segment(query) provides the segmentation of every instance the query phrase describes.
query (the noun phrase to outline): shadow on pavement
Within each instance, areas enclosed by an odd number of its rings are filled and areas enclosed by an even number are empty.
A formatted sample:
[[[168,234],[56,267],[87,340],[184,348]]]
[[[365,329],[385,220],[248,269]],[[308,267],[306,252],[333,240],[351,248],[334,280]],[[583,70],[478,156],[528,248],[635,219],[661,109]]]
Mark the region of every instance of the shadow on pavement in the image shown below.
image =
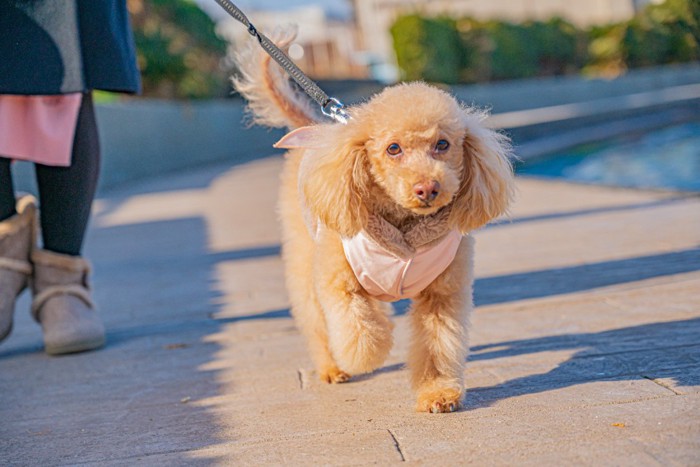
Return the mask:
[[[94,294],[107,328],[107,346],[99,351],[50,358],[42,350],[40,329],[18,310],[16,331],[0,347],[0,392],[4,400],[0,413],[0,457],[8,464],[54,465],[81,462],[100,464],[107,461],[130,464],[139,462],[172,463],[192,462],[186,452],[208,447],[220,441],[219,422],[201,402],[221,393],[215,371],[202,369],[213,360],[220,347],[206,339],[222,325],[210,317],[220,309],[220,294],[212,284],[215,280],[213,262],[208,253],[208,233],[205,218],[183,217],[164,221],[127,223],[105,227],[96,222],[89,234],[86,256],[95,264]],[[215,460],[198,459],[197,465],[213,464]]]
[[[617,260],[606,261],[590,264],[505,275],[476,279],[474,289],[474,299],[477,306],[488,305],[579,292],[624,283],[639,281],[652,278],[700,270],[700,247],[681,251]]]
[[[700,270],[700,247],[682,251],[588,264],[483,278],[476,278],[474,286],[474,301],[476,306],[482,306],[580,292],[602,287]],[[402,300],[394,304],[398,316],[408,312],[411,300]]]
[[[663,386],[676,393],[684,387],[700,386],[700,343],[696,340],[700,332],[700,318],[654,323],[593,333],[568,334],[521,340],[494,343],[473,347],[469,360],[473,362],[520,357],[542,352],[552,352],[568,350],[578,350],[573,356],[550,371],[509,380],[495,386],[471,388],[467,400],[468,409],[474,409],[492,405],[498,401],[524,395],[539,393],[597,381],[611,381],[649,379],[653,381],[659,379],[669,379],[672,383],[666,382]]]

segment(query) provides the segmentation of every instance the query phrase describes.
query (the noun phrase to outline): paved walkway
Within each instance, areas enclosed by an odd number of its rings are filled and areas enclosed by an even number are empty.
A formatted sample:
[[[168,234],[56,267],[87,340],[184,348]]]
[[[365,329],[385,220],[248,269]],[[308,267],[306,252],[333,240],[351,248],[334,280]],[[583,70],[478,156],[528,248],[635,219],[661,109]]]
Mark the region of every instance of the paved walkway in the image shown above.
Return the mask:
[[[473,322],[466,409],[456,414],[415,414],[404,363],[407,344],[406,306],[398,306],[396,346],[382,370],[337,387],[320,384],[289,314],[279,255],[279,236],[274,209],[281,159],[271,158],[236,167],[215,167],[193,174],[169,177],[113,192],[99,202],[87,249],[95,265],[96,296],[108,328],[108,347],[98,352],[51,358],[42,353],[40,329],[28,318],[26,295],[20,303],[15,331],[0,347],[0,465],[351,465],[412,463],[418,465],[700,465],[700,199],[661,193],[604,188],[522,179],[512,222],[494,225],[477,233],[476,311]]]

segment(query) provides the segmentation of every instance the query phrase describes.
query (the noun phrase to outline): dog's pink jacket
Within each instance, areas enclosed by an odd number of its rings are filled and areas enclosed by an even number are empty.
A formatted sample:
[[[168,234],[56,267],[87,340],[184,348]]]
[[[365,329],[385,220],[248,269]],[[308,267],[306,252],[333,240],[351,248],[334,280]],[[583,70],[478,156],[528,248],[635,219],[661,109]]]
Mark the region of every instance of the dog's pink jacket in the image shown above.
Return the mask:
[[[412,256],[402,257],[384,248],[363,231],[350,238],[343,238],[342,242],[346,258],[360,283],[371,296],[383,301],[392,301],[415,297],[439,276],[453,261],[463,236],[458,230],[450,230],[443,238],[424,246],[418,247]],[[315,146],[313,127],[301,127],[289,133],[276,143],[274,147],[292,149],[307,149]],[[312,237],[316,237],[319,226],[302,199],[302,208],[307,226]]]
[[[406,298],[412,298],[418,295],[446,269],[454,259],[462,238],[462,234],[455,230],[451,230],[441,239],[432,244],[417,248],[415,254],[410,257],[402,258],[385,249],[372,239],[363,231],[351,238],[342,238],[343,246],[346,257],[358,280],[363,287],[369,294],[382,301],[394,301]]]

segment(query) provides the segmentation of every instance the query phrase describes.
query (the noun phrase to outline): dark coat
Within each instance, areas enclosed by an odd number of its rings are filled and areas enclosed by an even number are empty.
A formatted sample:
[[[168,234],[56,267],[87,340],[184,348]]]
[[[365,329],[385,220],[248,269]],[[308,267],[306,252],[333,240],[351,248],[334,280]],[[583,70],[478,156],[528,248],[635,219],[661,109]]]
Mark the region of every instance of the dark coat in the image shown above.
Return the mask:
[[[132,33],[126,8],[126,0],[0,0],[0,94],[61,94],[86,91],[94,89],[133,93],[141,90]]]

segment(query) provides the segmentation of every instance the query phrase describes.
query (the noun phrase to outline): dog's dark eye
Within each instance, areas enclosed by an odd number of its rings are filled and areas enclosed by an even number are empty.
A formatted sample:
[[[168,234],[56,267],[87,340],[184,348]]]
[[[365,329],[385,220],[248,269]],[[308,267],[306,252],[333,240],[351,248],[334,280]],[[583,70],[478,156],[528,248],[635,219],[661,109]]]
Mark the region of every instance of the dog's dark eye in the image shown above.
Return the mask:
[[[393,156],[397,156],[401,154],[402,150],[398,143],[393,143],[387,147],[386,151],[389,155]]]
[[[437,151],[443,151],[447,150],[450,146],[450,144],[447,140],[443,139],[442,139],[438,141],[435,147]]]

